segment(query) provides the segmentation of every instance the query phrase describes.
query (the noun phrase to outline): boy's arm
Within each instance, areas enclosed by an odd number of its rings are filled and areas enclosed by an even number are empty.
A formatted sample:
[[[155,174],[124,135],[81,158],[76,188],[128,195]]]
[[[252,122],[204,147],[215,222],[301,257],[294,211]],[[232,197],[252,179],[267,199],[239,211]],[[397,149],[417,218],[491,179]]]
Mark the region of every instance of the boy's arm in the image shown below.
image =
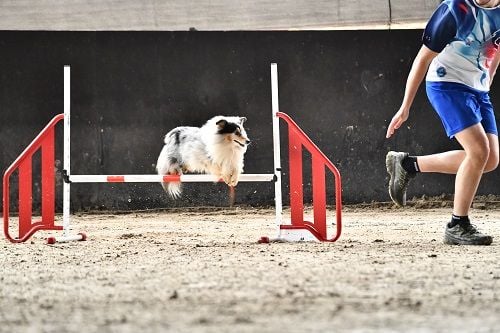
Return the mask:
[[[425,76],[428,68],[431,62],[439,53],[433,51],[423,44],[415,59],[407,79],[404,97],[401,107],[392,119],[387,129],[386,138],[392,137],[396,129],[399,129],[403,122],[407,120],[409,115],[409,111],[419,87]]]
[[[432,60],[451,42],[456,34],[457,30],[456,14],[460,12],[460,8],[456,7],[454,2],[442,2],[434,12],[427,23],[423,33],[422,40],[423,44],[414,61],[407,80],[404,97],[401,107],[392,119],[388,127],[386,135],[387,138],[391,137],[398,128],[408,119],[409,111],[415,96]]]

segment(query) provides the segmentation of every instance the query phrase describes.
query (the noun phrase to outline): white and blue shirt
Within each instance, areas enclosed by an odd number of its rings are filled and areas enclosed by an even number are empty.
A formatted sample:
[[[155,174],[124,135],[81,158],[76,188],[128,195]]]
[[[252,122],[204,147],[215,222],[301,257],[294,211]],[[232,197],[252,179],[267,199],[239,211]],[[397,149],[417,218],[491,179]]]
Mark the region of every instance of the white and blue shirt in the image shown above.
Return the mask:
[[[433,51],[439,53],[432,61],[427,73],[426,82],[451,82],[464,84],[479,91],[489,91],[490,78],[489,73],[489,67],[498,49],[500,41],[500,6],[489,8],[480,7],[474,0],[445,0],[435,11],[427,24],[422,38],[423,44]]]

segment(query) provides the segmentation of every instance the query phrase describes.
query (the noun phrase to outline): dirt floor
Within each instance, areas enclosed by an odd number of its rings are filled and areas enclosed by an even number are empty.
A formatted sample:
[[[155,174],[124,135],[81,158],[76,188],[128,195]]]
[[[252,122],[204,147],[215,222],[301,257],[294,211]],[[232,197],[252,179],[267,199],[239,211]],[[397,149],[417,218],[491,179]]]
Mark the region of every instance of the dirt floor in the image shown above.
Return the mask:
[[[188,209],[165,212],[143,212],[128,214],[82,214],[74,216],[74,230],[88,233],[88,241],[45,246],[43,232],[25,244],[13,245],[4,240],[0,252],[0,332],[389,332],[500,332],[500,208],[477,203],[471,214],[479,228],[494,236],[494,243],[488,247],[447,246],[442,243],[443,227],[451,212],[445,200],[423,207],[416,202],[410,208],[398,209],[385,205],[369,204],[345,208],[343,212],[343,234],[336,243],[284,243],[256,244],[260,236],[275,236],[274,210],[244,208],[222,209]]]

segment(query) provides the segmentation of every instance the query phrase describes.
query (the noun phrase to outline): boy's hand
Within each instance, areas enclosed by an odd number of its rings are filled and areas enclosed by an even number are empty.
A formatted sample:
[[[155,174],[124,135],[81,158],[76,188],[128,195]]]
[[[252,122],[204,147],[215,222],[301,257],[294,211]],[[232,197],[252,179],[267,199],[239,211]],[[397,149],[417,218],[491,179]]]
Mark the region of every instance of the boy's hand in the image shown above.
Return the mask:
[[[409,115],[409,110],[405,109],[406,108],[401,107],[392,119],[388,127],[386,135],[386,138],[389,138],[394,134],[395,130],[399,129],[402,124],[408,119]]]

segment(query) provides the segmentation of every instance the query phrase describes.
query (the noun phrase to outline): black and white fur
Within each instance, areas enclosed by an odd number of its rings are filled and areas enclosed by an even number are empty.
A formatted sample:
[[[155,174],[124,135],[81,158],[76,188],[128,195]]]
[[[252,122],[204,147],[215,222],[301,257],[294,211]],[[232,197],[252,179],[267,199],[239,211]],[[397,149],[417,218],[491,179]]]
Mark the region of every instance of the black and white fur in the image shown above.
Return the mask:
[[[164,139],[165,144],[158,158],[156,167],[159,175],[191,173],[206,173],[215,175],[221,179],[230,186],[237,186],[239,175],[243,172],[244,160],[244,155],[250,142],[243,126],[246,117],[224,116],[216,116],[207,121],[202,127],[189,127],[185,126],[177,127],[167,133]],[[165,191],[173,198],[178,198],[181,194],[181,182],[165,182],[161,184]]]

